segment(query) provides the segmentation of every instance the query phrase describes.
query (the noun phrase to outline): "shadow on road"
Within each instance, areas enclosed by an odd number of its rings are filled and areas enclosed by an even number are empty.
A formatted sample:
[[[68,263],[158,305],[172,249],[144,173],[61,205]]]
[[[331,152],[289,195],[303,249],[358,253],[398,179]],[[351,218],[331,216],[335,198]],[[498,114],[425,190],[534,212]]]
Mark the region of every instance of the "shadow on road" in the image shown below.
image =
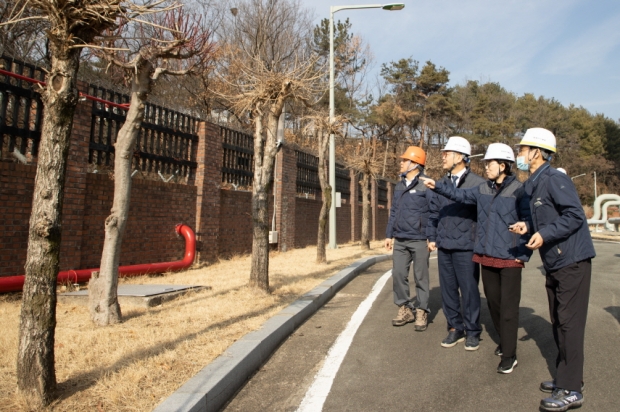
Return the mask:
[[[429,292],[429,308],[431,312],[428,317],[428,324],[432,323],[438,313],[442,311],[442,302],[441,291],[440,287],[433,287]]]
[[[618,306],[609,306],[605,308],[604,309],[604,310],[611,314],[620,324],[620,307]],[[616,255],[616,256],[620,256],[620,255]]]
[[[557,353],[557,348],[553,336],[551,324],[548,320],[540,316],[536,315],[534,310],[528,307],[520,307],[520,325],[527,334],[518,339],[521,341],[534,340],[543,357],[545,358],[550,375],[555,376]]]

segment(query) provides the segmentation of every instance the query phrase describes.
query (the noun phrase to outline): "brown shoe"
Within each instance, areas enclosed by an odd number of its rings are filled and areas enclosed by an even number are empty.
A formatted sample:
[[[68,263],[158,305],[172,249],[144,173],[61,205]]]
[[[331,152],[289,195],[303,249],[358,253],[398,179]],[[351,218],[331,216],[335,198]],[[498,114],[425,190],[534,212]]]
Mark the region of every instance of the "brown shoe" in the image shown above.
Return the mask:
[[[397,317],[392,320],[392,326],[402,326],[408,323],[415,322],[415,317],[411,308],[407,307],[406,305],[402,305],[399,309]]]
[[[425,331],[427,328],[427,315],[428,315],[426,311],[421,309],[416,309],[415,322],[414,327],[416,331]]]

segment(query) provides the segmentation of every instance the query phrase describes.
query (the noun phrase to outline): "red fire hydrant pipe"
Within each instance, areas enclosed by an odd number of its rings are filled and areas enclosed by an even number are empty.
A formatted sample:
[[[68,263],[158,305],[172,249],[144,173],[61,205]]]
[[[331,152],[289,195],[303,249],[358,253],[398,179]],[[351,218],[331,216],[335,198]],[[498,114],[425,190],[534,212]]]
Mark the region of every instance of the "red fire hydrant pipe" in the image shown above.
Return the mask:
[[[183,224],[179,224],[174,228],[178,235],[182,235],[185,239],[186,244],[184,257],[182,260],[170,262],[152,263],[124,266],[119,266],[119,276],[124,277],[183,270],[190,267],[193,263],[195,258],[196,244],[196,240],[194,232],[189,226]],[[57,282],[62,283],[68,282],[75,283],[82,283],[88,281],[93,271],[99,271],[99,268],[85,269],[62,271],[58,273]],[[0,293],[7,292],[21,291],[23,287],[25,276],[20,274],[20,276],[0,277]]]

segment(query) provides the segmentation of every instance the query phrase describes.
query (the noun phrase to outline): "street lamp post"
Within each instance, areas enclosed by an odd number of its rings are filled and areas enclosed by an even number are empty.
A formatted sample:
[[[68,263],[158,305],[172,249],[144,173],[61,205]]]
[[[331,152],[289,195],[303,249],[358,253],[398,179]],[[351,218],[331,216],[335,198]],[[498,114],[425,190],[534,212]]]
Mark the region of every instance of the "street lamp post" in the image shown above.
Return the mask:
[[[329,116],[330,126],[333,124],[335,115],[334,90],[334,14],[339,11],[343,10],[380,8],[390,11],[395,11],[403,9],[406,6],[402,3],[391,3],[387,4],[350,5],[342,6],[330,6],[330,31],[329,78]],[[331,205],[329,215],[329,249],[337,249],[336,234],[336,185],[335,138],[333,133],[330,133],[329,148],[329,183],[331,187]]]

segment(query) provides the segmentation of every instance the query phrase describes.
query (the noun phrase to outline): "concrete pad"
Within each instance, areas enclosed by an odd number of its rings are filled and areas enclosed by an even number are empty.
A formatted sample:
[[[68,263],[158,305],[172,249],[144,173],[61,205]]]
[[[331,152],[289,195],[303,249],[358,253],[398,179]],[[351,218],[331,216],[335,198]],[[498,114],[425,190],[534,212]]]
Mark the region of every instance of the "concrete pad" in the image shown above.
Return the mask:
[[[187,285],[168,285],[149,284],[145,285],[119,285],[117,294],[120,305],[140,306],[146,308],[158,306],[165,302],[177,299],[193,291],[210,290],[211,286]],[[88,305],[88,290],[79,290],[81,291],[61,293],[57,298],[61,303],[68,304],[76,304],[86,306]]]

